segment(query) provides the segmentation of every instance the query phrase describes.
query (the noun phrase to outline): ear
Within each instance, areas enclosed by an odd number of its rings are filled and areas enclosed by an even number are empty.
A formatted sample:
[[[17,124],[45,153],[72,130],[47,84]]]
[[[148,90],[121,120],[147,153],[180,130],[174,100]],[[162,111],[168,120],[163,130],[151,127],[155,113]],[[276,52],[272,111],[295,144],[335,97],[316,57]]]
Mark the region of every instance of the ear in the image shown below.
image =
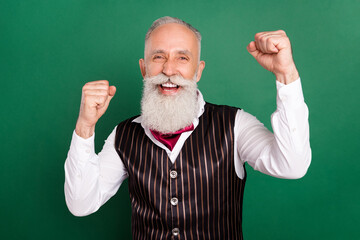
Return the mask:
[[[199,64],[197,71],[197,77],[196,81],[197,83],[200,79],[202,74],[202,72],[205,67],[205,63],[204,61],[200,61]]]
[[[139,62],[140,70],[143,77],[144,78],[146,74],[145,62],[144,59],[140,59]]]

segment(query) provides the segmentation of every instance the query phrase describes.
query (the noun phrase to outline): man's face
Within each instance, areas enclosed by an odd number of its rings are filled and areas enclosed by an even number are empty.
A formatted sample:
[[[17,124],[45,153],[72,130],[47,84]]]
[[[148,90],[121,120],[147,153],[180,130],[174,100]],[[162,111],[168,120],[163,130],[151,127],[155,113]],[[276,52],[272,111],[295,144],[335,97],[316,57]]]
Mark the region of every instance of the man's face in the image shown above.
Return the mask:
[[[199,61],[199,48],[198,41],[195,34],[189,29],[181,24],[171,23],[168,24],[165,24],[156,28],[151,34],[145,45],[145,54],[144,59],[140,59],[139,63],[142,75],[148,77],[156,76],[161,73],[167,76],[181,75],[185,79],[192,79],[196,73],[196,81],[200,80],[202,71],[206,65],[203,61]],[[158,86],[160,92],[165,95],[176,95],[181,88],[182,87],[172,84],[163,84]]]

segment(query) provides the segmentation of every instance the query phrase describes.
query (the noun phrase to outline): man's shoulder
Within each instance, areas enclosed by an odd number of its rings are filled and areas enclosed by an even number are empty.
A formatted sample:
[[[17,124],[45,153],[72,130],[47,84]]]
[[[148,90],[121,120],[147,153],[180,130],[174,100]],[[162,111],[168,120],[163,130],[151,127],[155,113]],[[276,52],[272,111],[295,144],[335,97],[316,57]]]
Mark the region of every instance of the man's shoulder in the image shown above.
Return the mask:
[[[140,115],[136,115],[136,116],[131,117],[127,119],[123,120],[119,123],[118,122],[117,127],[131,124],[140,124],[135,120],[137,119],[141,116]]]
[[[221,111],[219,112],[225,111],[238,112],[236,111],[241,110],[241,108],[227,105],[220,105],[212,103],[206,102],[205,107],[205,109],[207,109],[211,111]]]
[[[118,141],[119,137],[118,139],[119,134],[122,135],[125,133],[129,134],[128,133],[130,132],[137,131],[137,132],[142,129],[141,124],[140,122],[136,121],[139,116],[141,115],[137,115],[124,120],[119,123],[116,127],[116,137],[115,137]]]
[[[235,107],[227,105],[220,105],[206,102],[204,114],[202,116],[202,120],[206,119],[210,119],[208,121],[218,127],[223,125],[224,129],[223,130],[227,129],[233,131],[233,128],[237,114],[240,108]]]

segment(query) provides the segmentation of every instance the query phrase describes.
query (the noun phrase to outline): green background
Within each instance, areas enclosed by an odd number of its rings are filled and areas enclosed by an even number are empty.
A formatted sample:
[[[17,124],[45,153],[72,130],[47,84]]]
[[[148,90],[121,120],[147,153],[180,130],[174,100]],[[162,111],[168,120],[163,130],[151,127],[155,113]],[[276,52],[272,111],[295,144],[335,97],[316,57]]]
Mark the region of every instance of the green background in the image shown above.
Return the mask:
[[[305,98],[310,111],[311,148],[313,152],[312,163],[306,176],[299,180],[281,180],[259,173],[248,167],[248,182],[245,190],[243,223],[245,239],[359,239],[360,214],[359,157],[359,80],[360,0],[306,1],[265,0],[249,1],[184,1],[56,0],[1,0],[0,5],[0,59],[1,141],[0,182],[0,239],[131,239],[130,204],[126,181],[115,196],[97,212],[87,217],[75,217],[70,214],[65,204],[63,191],[64,177],[63,167],[78,113],[82,86],[88,81],[106,79],[117,87],[117,92],[106,114],[99,121],[96,131],[96,151],[100,150],[105,139],[118,122],[139,113],[142,84],[138,63],[143,54],[143,40],[147,29],[156,18],[167,15],[179,17],[193,24],[203,34],[202,58],[207,62],[199,87],[207,101],[241,107],[254,115],[270,128],[270,115],[275,109],[275,87],[274,76],[261,68],[246,50],[246,46],[257,32],[284,29],[292,42],[294,58],[301,76]]]

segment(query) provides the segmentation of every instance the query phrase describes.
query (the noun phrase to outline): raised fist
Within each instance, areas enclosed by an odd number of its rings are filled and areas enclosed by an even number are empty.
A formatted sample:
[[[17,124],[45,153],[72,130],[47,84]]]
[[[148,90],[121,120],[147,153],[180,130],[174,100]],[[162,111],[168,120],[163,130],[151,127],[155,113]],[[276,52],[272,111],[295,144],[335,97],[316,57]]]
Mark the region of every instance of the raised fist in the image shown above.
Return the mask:
[[[89,82],[83,86],[82,91],[82,95],[79,116],[77,122],[75,131],[80,137],[87,138],[93,135],[95,128],[95,126],[99,118],[105,113],[112,98],[115,94],[116,90],[116,86],[109,86],[109,82],[106,80],[101,80],[97,81]]]
[[[278,81],[282,82],[286,84],[296,80],[299,76],[293,60],[291,46],[290,41],[286,34],[283,30],[277,30],[279,31],[262,32],[255,34],[255,40],[249,43],[247,47],[248,52],[258,61],[258,63],[266,69],[274,73]]]

